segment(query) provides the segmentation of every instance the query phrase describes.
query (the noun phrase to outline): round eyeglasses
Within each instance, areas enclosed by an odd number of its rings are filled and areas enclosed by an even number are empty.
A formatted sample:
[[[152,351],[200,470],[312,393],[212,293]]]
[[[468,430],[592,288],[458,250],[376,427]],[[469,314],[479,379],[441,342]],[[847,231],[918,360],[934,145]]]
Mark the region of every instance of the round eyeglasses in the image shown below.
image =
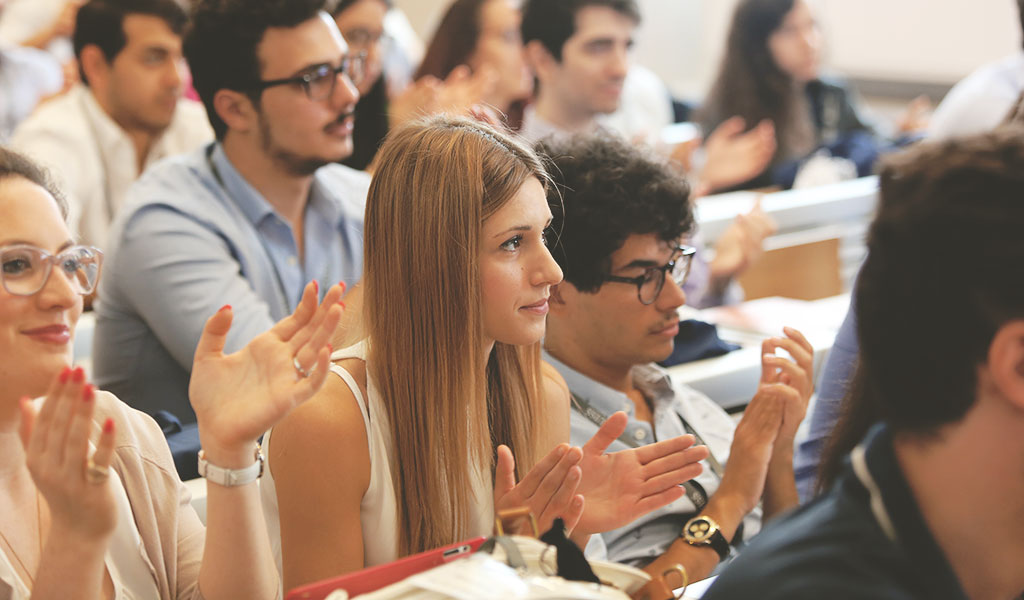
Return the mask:
[[[365,67],[366,51],[353,54],[345,55],[338,66],[322,64],[311,67],[301,74],[288,78],[256,81],[252,90],[260,92],[270,87],[282,85],[297,84],[302,86],[307,96],[314,101],[321,101],[330,97],[334,92],[339,74],[345,75],[354,86],[359,86],[365,74]]]
[[[37,247],[25,244],[0,247],[0,278],[3,288],[10,294],[21,296],[31,296],[40,291],[46,284],[55,264],[62,270],[75,292],[82,295],[88,295],[95,290],[102,264],[102,252],[92,246],[73,246],[54,256]]]
[[[633,278],[609,275],[605,277],[605,281],[628,283],[637,286],[639,301],[646,306],[655,302],[664,286],[666,274],[670,272],[674,281],[681,287],[685,284],[696,250],[695,248],[686,246],[676,246],[668,263],[664,265],[646,268],[642,275]]]

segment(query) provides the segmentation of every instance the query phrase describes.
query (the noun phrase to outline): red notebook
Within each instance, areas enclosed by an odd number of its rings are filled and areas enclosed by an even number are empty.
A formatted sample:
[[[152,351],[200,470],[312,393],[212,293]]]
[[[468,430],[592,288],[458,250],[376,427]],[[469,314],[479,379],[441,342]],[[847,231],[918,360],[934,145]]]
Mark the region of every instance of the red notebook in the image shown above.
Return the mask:
[[[419,573],[457,559],[467,557],[481,546],[486,537],[479,537],[407,557],[395,561],[298,587],[288,592],[285,600],[322,600],[332,592],[342,588],[352,597],[371,592],[392,584]]]

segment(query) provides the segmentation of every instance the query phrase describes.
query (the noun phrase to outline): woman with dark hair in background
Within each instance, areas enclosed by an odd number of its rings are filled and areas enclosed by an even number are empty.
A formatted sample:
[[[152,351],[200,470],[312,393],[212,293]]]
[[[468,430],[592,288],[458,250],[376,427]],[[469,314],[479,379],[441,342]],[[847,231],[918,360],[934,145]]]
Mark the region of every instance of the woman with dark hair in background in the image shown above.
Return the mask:
[[[748,188],[775,185],[790,188],[806,159],[821,149],[831,156],[848,160],[853,164],[838,168],[837,172],[856,170],[858,176],[869,175],[879,154],[890,144],[879,138],[858,112],[848,89],[839,82],[820,77],[820,67],[823,37],[806,0],[742,0],[736,8],[719,73],[705,104],[698,113],[698,120],[706,132],[731,119],[740,119],[747,128],[768,121],[774,124],[777,148],[769,167],[759,175],[736,187]],[[920,123],[927,104],[916,100],[899,126],[901,133],[922,129]]]
[[[510,0],[455,0],[445,13],[428,47],[416,77],[432,76],[438,79],[446,79],[458,68],[467,68],[474,72],[484,69],[492,70],[495,77],[493,87],[481,100],[504,115],[504,122],[511,129],[518,130],[522,122],[523,111],[533,91],[533,79],[523,59],[520,29],[521,16],[516,3]]]

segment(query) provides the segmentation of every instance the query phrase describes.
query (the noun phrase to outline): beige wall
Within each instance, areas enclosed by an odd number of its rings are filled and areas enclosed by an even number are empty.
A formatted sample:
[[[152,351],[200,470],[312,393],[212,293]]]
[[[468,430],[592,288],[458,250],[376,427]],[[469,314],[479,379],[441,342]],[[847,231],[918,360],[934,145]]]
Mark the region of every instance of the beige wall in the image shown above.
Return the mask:
[[[1020,49],[1020,27],[1014,0],[812,0],[827,35],[829,66],[842,74],[856,77],[928,83],[953,83],[981,64]],[[678,95],[700,96],[713,76],[735,0],[639,0],[645,17],[638,39],[636,60],[657,72]],[[396,0],[424,39],[428,38],[448,0]]]

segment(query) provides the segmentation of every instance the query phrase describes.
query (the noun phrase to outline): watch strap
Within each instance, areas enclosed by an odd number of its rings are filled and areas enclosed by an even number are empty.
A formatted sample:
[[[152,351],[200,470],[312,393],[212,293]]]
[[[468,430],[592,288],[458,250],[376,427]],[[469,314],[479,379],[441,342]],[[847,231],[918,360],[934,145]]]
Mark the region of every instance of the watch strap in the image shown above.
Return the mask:
[[[238,469],[231,469],[218,466],[206,461],[204,450],[200,450],[198,456],[198,474],[209,481],[225,487],[233,487],[245,485],[256,481],[262,476],[264,469],[264,457],[258,445],[256,446],[254,458],[254,463],[246,467]]]
[[[689,544],[695,546],[707,546],[714,550],[719,556],[720,560],[725,560],[730,554],[730,544],[721,532],[719,525],[708,516],[699,515],[687,521],[683,531],[683,538]]]

